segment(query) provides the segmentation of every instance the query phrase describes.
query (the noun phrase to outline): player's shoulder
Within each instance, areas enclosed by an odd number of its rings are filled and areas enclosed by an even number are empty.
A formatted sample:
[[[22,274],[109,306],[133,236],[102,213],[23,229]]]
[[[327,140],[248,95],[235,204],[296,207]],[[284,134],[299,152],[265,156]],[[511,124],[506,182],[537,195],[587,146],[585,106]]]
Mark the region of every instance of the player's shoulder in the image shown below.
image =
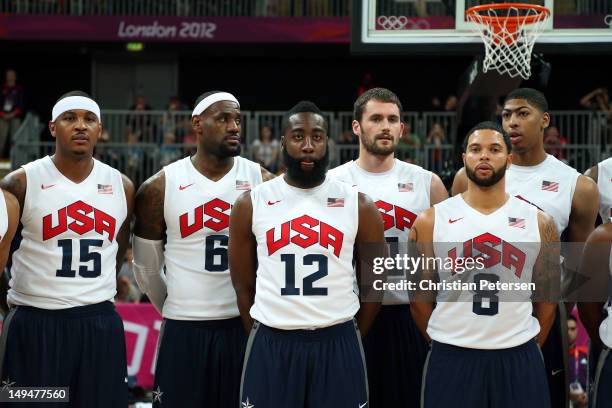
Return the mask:
[[[608,168],[612,168],[612,156],[601,161],[595,166],[593,167]]]
[[[607,222],[596,227],[588,237],[588,242],[608,242],[612,241],[612,222]]]
[[[343,180],[341,181],[346,181],[350,176],[350,170],[354,163],[355,162],[351,160],[336,167],[328,171],[328,175],[336,179]]]
[[[400,172],[407,172],[426,175],[431,175],[432,172],[416,164],[410,163],[397,159],[395,159],[395,168]]]
[[[152,194],[156,194],[165,190],[165,173],[167,169],[163,168],[143,182],[138,189],[137,196],[149,196]]]
[[[574,176],[580,175],[580,173],[573,167],[558,159],[551,155],[548,155],[546,160],[547,162],[547,166],[552,170],[561,174],[566,174]]]

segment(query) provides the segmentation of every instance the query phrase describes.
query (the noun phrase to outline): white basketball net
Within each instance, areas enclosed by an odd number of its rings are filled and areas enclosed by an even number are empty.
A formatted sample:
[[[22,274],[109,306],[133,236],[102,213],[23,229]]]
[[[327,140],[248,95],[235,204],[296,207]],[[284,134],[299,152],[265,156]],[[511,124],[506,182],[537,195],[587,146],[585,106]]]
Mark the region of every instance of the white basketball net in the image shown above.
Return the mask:
[[[485,55],[483,67],[483,71],[495,70],[501,74],[506,74],[513,78],[519,76],[527,80],[531,75],[531,55],[535,41],[543,30],[546,22],[550,15],[534,8],[521,9],[512,7],[507,9],[489,9],[467,15],[467,19],[474,23],[474,30],[479,34],[485,45]]]

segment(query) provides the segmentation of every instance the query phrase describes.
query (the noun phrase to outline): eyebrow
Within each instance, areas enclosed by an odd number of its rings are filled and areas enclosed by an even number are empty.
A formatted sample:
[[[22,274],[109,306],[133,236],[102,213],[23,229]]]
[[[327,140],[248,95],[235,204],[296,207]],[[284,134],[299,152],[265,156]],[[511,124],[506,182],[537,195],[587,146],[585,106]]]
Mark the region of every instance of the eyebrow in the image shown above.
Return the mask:
[[[503,108],[502,113],[512,112],[516,112],[517,111],[525,108],[530,109],[531,109],[531,107],[527,105],[522,105],[514,109]]]

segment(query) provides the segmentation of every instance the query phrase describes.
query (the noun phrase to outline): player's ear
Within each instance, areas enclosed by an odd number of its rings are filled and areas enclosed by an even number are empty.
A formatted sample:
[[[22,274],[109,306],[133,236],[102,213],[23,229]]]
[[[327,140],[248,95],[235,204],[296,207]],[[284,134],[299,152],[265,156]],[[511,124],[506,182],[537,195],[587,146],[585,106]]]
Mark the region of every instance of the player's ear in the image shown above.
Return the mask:
[[[353,120],[352,123],[352,127],[353,133],[359,137],[361,136],[361,129],[360,124],[357,120]]]
[[[283,150],[285,146],[285,136],[283,135],[281,135],[280,140],[280,149]]]
[[[192,116],[191,121],[193,130],[197,132],[201,127],[201,116],[199,115],[194,115],[196,116]]]
[[[507,162],[506,169],[507,169],[511,166],[512,162],[513,154],[511,153],[509,153],[507,157]]]
[[[49,121],[48,126],[51,134],[55,139],[56,135],[56,126],[55,122]]]
[[[465,152],[463,153],[462,154],[463,167],[466,168],[465,157],[466,159],[466,154]]]
[[[543,114],[542,121],[542,128],[545,129],[549,127],[550,123],[550,116],[548,112],[544,112]]]

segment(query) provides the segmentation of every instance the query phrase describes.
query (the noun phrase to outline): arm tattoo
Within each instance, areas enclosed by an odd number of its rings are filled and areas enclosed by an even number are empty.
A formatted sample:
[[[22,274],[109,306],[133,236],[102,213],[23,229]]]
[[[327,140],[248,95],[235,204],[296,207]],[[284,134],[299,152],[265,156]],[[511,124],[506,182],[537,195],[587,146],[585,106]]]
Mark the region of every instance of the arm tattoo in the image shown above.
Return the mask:
[[[164,210],[164,195],[158,184],[161,180],[159,178],[146,183],[139,189],[135,199],[135,205],[136,221],[134,231],[135,235],[149,239],[162,239],[165,231]]]

